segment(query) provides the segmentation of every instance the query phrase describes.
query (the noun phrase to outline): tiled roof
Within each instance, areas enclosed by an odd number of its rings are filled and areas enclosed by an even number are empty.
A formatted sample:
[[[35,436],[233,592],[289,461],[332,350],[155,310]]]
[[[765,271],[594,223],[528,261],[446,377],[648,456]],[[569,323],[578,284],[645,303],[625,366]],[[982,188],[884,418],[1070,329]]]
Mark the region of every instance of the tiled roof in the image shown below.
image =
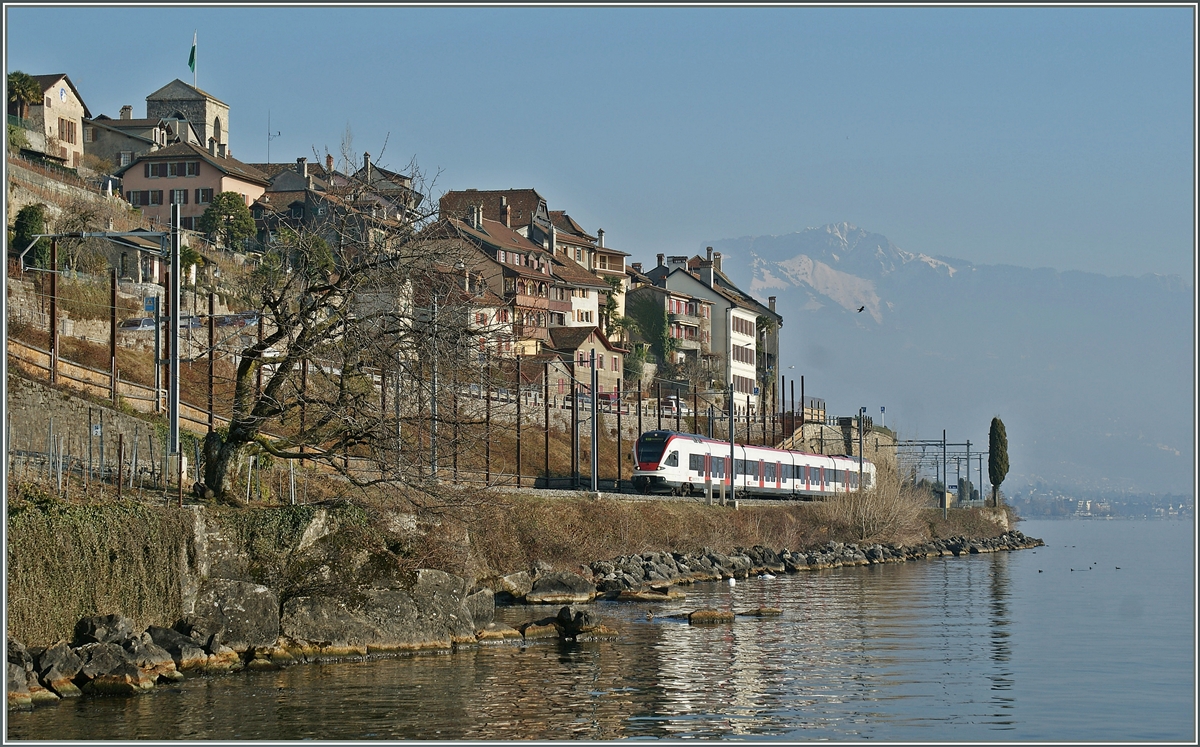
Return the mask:
[[[563,231],[570,234],[574,234],[589,242],[594,244],[597,240],[597,238],[589,234],[564,211],[548,211],[552,223],[558,231]]]
[[[597,326],[588,327],[551,327],[549,331],[551,339],[551,345],[553,349],[562,353],[573,353],[594,334],[599,341],[606,350],[623,353],[627,351],[612,344]]]
[[[604,289],[608,289],[608,284],[569,257],[562,255],[555,255],[551,271],[555,277],[573,285]]]
[[[510,209],[510,225],[514,227],[522,227],[530,224],[539,204],[545,200],[533,189],[479,190],[448,191],[440,200],[439,207],[442,217],[453,218],[467,217],[471,205],[482,205],[485,219],[502,222],[501,197],[506,198]]]
[[[495,221],[484,219],[484,231],[479,231],[461,220],[451,219],[445,223],[461,236],[477,243],[489,245],[494,249],[531,253],[545,260],[550,260],[549,255],[527,238]],[[552,278],[528,266],[506,263],[497,263],[507,271],[519,275],[545,281]],[[551,263],[552,273],[554,268]]]
[[[158,95],[173,85],[177,83],[195,93],[210,99],[228,107],[226,103],[209,93],[189,84],[178,78],[146,97],[148,101],[152,99],[159,100],[172,100],[165,97],[159,97]]]
[[[139,163],[149,160],[168,160],[181,157],[190,158],[197,157],[221,171],[236,177],[265,185],[269,183],[264,174],[248,164],[243,163],[231,157],[222,158],[211,154],[202,148],[189,143],[178,143],[159,150],[140,155],[133,163],[119,170],[115,175],[120,176]]]
[[[80,102],[84,109],[84,117],[90,119],[92,115],[82,97],[67,74],[37,75],[30,76],[40,85],[43,95],[52,86],[60,80],[65,79],[75,96]],[[38,101],[36,105],[43,105],[45,101]]]

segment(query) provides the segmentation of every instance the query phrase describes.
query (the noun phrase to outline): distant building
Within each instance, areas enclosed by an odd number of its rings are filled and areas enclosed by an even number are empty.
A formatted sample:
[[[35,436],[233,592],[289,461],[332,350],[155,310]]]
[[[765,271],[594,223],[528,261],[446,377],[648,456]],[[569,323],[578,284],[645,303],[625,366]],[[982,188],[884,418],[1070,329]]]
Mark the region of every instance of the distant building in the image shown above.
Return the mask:
[[[83,121],[91,116],[85,103],[68,76],[64,74],[31,75],[43,92],[40,102],[30,105],[25,123],[33,136],[29,138],[31,151],[61,165],[71,168],[78,168],[84,153],[83,132]]]

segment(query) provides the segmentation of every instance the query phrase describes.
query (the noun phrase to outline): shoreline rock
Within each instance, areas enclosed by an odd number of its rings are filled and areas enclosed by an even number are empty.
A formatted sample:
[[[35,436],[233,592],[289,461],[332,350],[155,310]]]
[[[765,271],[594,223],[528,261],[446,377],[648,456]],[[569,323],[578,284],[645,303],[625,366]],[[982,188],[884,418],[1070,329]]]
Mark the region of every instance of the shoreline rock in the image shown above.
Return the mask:
[[[265,586],[232,579],[208,578],[198,590],[195,610],[168,628],[153,625],[136,632],[133,620],[118,614],[92,616],[77,621],[72,642],[60,641],[48,647],[28,649],[15,639],[7,640],[8,709],[25,709],[85,694],[133,696],[153,690],[158,683],[176,682],[188,675],[276,669],[301,663],[363,659],[442,651],[495,643],[586,642],[618,637],[587,604],[598,598],[643,602],[677,602],[686,596],[679,585],[785,572],[789,573],[1032,548],[1045,544],[1013,530],[991,539],[955,537],[908,546],[830,543],[801,553],[764,547],[737,548],[729,556],[709,549],[693,554],[654,552],[596,561],[584,569],[591,577],[536,564],[533,569],[471,582],[439,570],[420,570],[403,579],[383,579],[333,595],[294,596],[280,604],[275,592]],[[494,621],[495,605],[521,601],[531,605],[561,604],[558,614],[512,627]],[[673,615],[696,625],[730,623],[737,617],[766,617],[781,614],[776,608],[737,611],[708,609]]]

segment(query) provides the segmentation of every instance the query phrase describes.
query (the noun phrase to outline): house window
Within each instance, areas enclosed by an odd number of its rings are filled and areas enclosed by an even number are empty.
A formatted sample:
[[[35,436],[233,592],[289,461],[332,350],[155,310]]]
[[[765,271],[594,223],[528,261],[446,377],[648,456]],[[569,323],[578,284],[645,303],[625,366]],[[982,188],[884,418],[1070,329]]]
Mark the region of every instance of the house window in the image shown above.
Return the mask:
[[[486,313],[478,312],[475,316],[475,320],[477,324],[482,325],[486,325],[487,321],[487,317]]]
[[[129,166],[132,161],[132,151],[122,151],[119,155],[119,166],[124,167]]]
[[[186,162],[186,176],[198,176],[199,172],[199,162]]]
[[[94,142],[93,128],[89,126],[85,126],[83,129],[83,143],[90,143]]]
[[[506,263],[506,254],[505,250],[498,250],[498,260],[501,264]]]
[[[187,204],[188,190],[184,189],[175,189],[170,191],[170,196],[171,204]]]
[[[578,365],[586,366],[588,361],[586,355],[584,351],[578,351],[577,355],[578,359]]]
[[[149,200],[148,204],[153,205],[163,205],[163,190],[149,190]]]
[[[62,118],[58,118],[58,139],[71,144],[76,143],[76,122]]]
[[[597,356],[598,366],[599,370],[605,370],[605,360],[603,355]]]
[[[52,102],[51,98],[48,96],[46,97],[45,98],[45,107],[48,108],[52,108]]]
[[[196,188],[196,204],[204,204],[211,203],[213,199],[214,191],[212,188]]]
[[[195,217],[181,217],[180,220],[181,228],[189,230],[195,230]]]
[[[612,370],[616,371],[620,370],[619,365],[619,359],[615,354],[612,358]]]

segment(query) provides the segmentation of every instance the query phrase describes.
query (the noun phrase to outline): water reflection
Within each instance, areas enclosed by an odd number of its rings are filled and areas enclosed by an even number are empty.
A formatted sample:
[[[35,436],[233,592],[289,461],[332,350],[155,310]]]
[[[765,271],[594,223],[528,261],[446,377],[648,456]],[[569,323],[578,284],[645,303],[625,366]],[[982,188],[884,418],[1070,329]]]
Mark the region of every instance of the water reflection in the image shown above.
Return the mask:
[[[732,625],[698,627],[659,615],[647,622],[645,606],[602,604],[598,611],[623,631],[621,640],[586,644],[498,645],[452,655],[428,655],[384,661],[294,667],[283,671],[191,680],[142,698],[79,700],[25,714],[9,714],[10,739],[323,739],[594,740],[639,737],[939,738],[949,724],[977,737],[979,729],[1013,728],[1014,709],[1008,557],[999,555],[833,570],[737,584],[696,584],[678,610],[711,607],[739,610],[767,606],[783,610],[779,618],[740,618]],[[546,609],[508,608],[497,613],[502,622],[516,623],[546,614]]]

